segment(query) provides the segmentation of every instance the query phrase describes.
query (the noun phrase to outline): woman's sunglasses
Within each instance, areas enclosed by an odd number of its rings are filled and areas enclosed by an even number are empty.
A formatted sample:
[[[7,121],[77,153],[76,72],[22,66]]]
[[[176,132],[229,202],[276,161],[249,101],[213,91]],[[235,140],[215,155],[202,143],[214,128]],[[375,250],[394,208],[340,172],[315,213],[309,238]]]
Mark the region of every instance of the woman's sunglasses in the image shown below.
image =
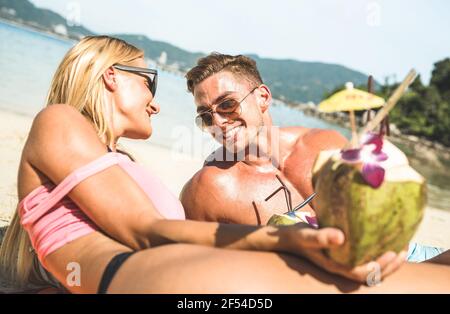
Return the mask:
[[[156,93],[157,83],[158,74],[157,70],[153,69],[137,67],[116,64],[112,66],[119,70],[120,70],[128,72],[142,76],[146,78],[148,83],[148,87],[154,98]]]

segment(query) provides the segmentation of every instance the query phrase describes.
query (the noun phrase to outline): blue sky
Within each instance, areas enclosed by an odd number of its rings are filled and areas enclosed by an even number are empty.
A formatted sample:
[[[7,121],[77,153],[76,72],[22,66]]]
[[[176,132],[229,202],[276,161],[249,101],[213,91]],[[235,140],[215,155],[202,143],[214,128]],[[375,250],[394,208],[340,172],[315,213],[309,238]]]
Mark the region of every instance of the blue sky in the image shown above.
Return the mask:
[[[419,71],[424,82],[428,83],[433,63],[450,55],[450,1],[446,0],[296,0],[258,0],[226,0],[221,1],[201,0],[77,0],[31,0],[35,5],[53,10],[65,16],[74,16],[85,26],[98,33],[142,33],[153,39],[165,41],[190,51],[210,52],[215,51],[234,54],[243,53],[255,53],[261,56],[280,59],[289,58],[304,61],[316,61],[341,64],[374,76],[382,83],[387,76],[401,80],[411,67]]]

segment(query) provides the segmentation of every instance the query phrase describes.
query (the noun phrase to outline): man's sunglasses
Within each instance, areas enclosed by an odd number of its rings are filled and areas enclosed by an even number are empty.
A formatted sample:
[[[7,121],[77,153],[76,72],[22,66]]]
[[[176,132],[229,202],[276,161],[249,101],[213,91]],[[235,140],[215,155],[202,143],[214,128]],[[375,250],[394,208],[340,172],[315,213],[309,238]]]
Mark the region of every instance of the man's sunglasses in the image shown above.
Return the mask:
[[[148,87],[154,98],[156,93],[157,83],[158,74],[157,70],[153,69],[137,67],[116,64],[112,66],[119,70],[120,70],[132,73],[138,75],[142,76],[147,79],[148,85]]]
[[[223,117],[230,121],[237,119],[241,114],[242,109],[241,104],[247,97],[255,91],[259,87],[254,87],[248,94],[239,101],[235,99],[229,99],[224,101],[217,105],[215,109],[210,108],[210,109],[200,112],[197,116],[195,120],[196,124],[201,130],[205,131],[213,125],[213,114],[217,113]]]

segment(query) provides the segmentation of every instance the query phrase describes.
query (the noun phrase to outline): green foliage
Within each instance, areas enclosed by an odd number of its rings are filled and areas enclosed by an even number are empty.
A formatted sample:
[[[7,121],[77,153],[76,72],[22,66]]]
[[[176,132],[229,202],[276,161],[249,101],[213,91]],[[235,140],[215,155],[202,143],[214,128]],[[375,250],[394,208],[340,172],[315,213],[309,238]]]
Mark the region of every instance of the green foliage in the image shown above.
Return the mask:
[[[394,123],[403,133],[426,137],[431,140],[437,141],[449,147],[450,145],[450,58],[445,59],[435,63],[429,86],[424,86],[421,81],[420,76],[418,76],[409,89],[392,111],[390,115],[390,121]],[[391,92],[395,89],[398,84],[391,85],[384,85],[381,89],[383,97],[387,98]]]
[[[432,77],[430,81],[430,84],[435,86],[439,92],[441,96],[445,101],[450,102],[450,57],[442,60],[435,63],[434,68],[432,72]]]
[[[399,101],[390,114],[390,122],[395,124],[401,133],[422,136],[450,147],[450,57],[435,63],[430,83],[427,87],[423,84],[419,74],[410,86],[408,90]],[[386,83],[376,88],[375,93],[387,100],[395,89],[398,87],[399,83],[390,84]],[[339,86],[323,94],[322,99],[326,99],[335,93],[345,88],[344,84]],[[362,90],[367,90],[366,84],[361,84],[355,87]],[[355,113],[359,116],[364,112],[360,111]]]

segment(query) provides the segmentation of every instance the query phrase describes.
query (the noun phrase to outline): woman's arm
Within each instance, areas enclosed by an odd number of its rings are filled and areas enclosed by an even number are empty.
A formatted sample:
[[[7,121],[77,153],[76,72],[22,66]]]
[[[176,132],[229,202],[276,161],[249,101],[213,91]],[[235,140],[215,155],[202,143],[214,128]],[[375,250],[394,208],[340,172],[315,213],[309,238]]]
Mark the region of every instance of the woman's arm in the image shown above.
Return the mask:
[[[184,243],[197,244],[214,247],[219,247],[233,249],[263,251],[274,251],[300,255],[302,250],[312,248],[317,249],[328,248],[342,244],[344,240],[342,232],[336,229],[330,228],[325,228],[318,230],[311,228],[305,224],[299,224],[292,226],[283,226],[279,227],[269,226],[259,226],[235,224],[225,224],[214,222],[210,222],[187,220],[183,221],[171,220],[154,220],[148,229],[148,237],[152,245],[155,246],[172,243]]]

